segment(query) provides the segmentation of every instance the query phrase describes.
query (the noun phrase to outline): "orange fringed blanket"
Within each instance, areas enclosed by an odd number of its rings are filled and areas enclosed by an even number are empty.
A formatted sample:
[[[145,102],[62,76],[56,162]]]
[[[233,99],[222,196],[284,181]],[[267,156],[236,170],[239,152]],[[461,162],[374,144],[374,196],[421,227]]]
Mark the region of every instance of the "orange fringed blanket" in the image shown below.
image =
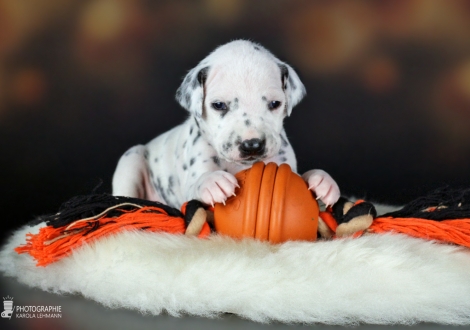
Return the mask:
[[[211,229],[206,220],[206,213],[201,203],[197,201],[190,201],[183,206],[181,211],[160,203],[124,197],[118,197],[104,194],[77,197],[63,204],[58,213],[38,219],[46,222],[47,226],[41,228],[38,234],[28,234],[26,244],[15,249],[18,253],[28,253],[36,259],[38,266],[45,266],[60,259],[82,245],[123,230],[144,230],[180,234],[188,233],[188,229],[192,226],[191,233],[203,238],[210,234]],[[377,217],[375,208],[371,203],[359,201],[354,204],[343,198],[325,212],[320,212],[319,227],[320,235],[325,238],[349,236],[357,237],[365,233],[381,233],[392,232],[405,234],[414,237],[470,247],[470,189],[464,190],[441,189],[410,203],[400,210]],[[198,220],[198,225],[194,226],[196,214],[203,214],[202,220]]]
[[[347,236],[351,235],[355,237],[359,237],[365,233],[374,233],[378,234],[391,233],[398,233],[407,235],[412,237],[430,240],[435,240],[444,243],[449,243],[464,246],[470,248],[470,219],[460,219],[437,221],[427,219],[409,218],[377,217],[372,220],[370,226],[341,236]],[[331,212],[321,212],[320,217],[330,229],[335,234],[338,225]]]
[[[105,195],[93,195],[84,197],[78,197],[64,204],[58,213],[41,219],[47,222],[47,226],[40,228],[38,235],[27,234],[27,243],[14,249],[19,253],[29,253],[37,262],[37,266],[45,266],[60,259],[85,243],[89,243],[109,235],[125,230],[142,230],[175,234],[184,234],[187,226],[188,217],[192,217],[196,209],[200,207],[200,202],[194,201],[184,204],[181,212],[162,204],[143,200]],[[205,222],[198,236],[205,237],[210,234],[210,227]],[[103,210],[107,206],[113,203],[117,204],[110,206]],[[81,218],[85,214],[90,216]]]
[[[358,237],[365,233],[374,233],[378,234],[394,232],[408,235],[413,237],[470,247],[470,189],[458,190],[447,188],[441,188],[427,195],[414,200],[401,209],[397,211],[382,215],[377,217],[376,209],[371,203],[360,200],[354,203],[342,198],[332,207],[325,212],[321,212],[320,216],[325,225],[323,228],[325,236],[351,236]]]

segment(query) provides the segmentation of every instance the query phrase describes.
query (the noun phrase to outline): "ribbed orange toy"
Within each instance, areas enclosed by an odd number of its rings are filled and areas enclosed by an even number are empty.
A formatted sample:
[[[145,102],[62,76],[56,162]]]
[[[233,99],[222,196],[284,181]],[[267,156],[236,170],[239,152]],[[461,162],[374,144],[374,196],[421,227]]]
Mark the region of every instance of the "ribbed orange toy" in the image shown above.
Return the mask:
[[[265,164],[260,161],[248,169],[235,174],[240,187],[235,191],[236,197],[229,198],[225,204],[215,204],[214,221],[215,228],[218,233],[238,238],[249,237],[273,243],[279,243],[291,240],[315,240],[317,236],[318,218],[319,212],[318,203],[308,189],[306,182],[297,174],[293,172],[288,164],[278,165],[274,163]]]

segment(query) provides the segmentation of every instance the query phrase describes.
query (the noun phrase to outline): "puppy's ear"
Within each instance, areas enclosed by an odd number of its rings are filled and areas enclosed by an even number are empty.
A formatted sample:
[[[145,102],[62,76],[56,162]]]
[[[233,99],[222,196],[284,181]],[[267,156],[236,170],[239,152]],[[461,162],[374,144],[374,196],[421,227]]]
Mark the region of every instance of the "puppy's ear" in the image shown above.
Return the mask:
[[[198,117],[202,116],[203,109],[204,95],[205,91],[204,86],[208,74],[209,68],[208,66],[202,67],[198,66],[190,71],[186,76],[178,89],[176,93],[176,99],[181,106],[191,113]]]
[[[281,73],[281,78],[283,86],[287,99],[287,115],[290,116],[293,107],[299,103],[303,98],[307,94],[304,86],[296,72],[286,63],[280,62],[278,65],[280,69]]]

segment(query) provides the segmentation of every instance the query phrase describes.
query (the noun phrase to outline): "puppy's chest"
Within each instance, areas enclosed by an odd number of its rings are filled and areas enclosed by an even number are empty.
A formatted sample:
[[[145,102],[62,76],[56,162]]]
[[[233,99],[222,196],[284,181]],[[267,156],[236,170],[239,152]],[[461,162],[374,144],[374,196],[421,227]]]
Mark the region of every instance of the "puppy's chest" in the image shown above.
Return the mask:
[[[183,186],[195,181],[204,173],[220,170],[235,174],[248,167],[226,161],[220,157],[210,143],[203,138],[196,138],[198,135],[176,139],[172,141],[162,141],[163,143],[156,145],[150,150],[149,165],[149,169],[154,173],[164,177],[174,176],[178,177],[179,183]]]

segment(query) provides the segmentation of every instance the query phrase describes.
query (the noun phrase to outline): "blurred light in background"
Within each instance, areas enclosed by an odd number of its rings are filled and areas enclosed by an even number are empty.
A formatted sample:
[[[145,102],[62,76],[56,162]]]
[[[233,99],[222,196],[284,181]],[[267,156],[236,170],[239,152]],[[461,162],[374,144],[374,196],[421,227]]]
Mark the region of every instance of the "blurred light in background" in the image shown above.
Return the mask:
[[[286,25],[287,36],[284,40],[292,60],[308,73],[313,74],[322,74],[337,73],[347,69],[358,60],[367,53],[377,32],[374,22],[374,14],[364,2],[338,1],[316,1],[310,2],[306,1],[303,6],[298,6],[291,15]]]

